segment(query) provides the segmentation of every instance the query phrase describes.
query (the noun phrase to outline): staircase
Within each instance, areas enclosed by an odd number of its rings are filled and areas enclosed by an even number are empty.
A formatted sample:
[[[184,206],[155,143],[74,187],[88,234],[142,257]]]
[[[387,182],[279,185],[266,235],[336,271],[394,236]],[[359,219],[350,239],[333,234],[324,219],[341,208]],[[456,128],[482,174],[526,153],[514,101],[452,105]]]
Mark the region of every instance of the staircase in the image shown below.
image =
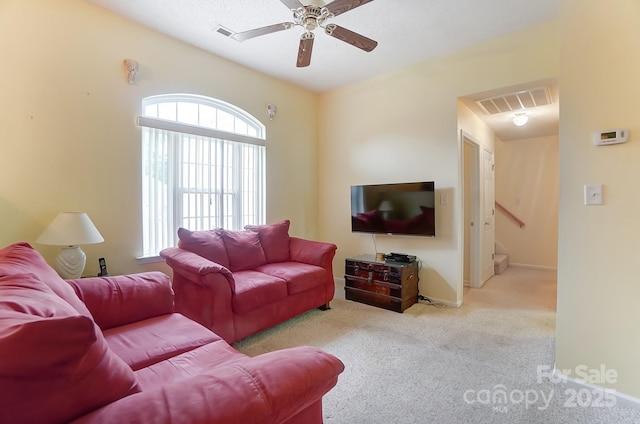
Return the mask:
[[[506,248],[500,243],[496,239],[495,244],[494,253],[494,274],[498,275],[504,272],[509,266],[509,256]],[[496,201],[495,204],[496,208],[502,211],[505,215],[518,224],[519,228],[523,228],[526,223],[517,217],[503,206],[503,205]]]
[[[494,274],[498,275],[503,273],[509,265],[509,256],[506,248],[497,241],[496,240],[494,251],[495,251],[494,260]]]
[[[498,275],[503,273],[509,265],[509,255],[505,254],[495,254],[494,263],[494,271],[495,275]]]

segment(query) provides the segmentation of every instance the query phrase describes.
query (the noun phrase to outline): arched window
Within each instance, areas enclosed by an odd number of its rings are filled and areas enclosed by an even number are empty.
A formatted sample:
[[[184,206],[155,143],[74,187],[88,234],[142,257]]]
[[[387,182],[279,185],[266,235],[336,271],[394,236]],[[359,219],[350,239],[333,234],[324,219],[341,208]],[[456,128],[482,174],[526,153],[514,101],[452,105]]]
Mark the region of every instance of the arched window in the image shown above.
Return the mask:
[[[192,230],[201,230],[219,228],[238,230],[249,224],[263,224],[265,220],[265,127],[250,114],[230,104],[208,97],[184,94],[171,94],[147,97],[142,102],[142,115],[138,117],[138,123],[142,128],[142,193],[143,257],[155,257],[163,248],[176,245],[178,228],[183,227]]]

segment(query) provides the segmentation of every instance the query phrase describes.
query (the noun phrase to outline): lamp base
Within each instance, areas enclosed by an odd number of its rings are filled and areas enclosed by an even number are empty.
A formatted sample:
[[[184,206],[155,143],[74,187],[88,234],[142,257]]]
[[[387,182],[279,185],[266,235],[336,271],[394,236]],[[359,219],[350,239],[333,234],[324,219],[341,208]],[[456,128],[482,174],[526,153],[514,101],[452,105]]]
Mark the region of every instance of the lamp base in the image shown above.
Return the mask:
[[[59,275],[65,279],[76,279],[81,278],[83,272],[86,264],[86,256],[79,246],[70,246],[62,248],[56,259],[56,268]]]

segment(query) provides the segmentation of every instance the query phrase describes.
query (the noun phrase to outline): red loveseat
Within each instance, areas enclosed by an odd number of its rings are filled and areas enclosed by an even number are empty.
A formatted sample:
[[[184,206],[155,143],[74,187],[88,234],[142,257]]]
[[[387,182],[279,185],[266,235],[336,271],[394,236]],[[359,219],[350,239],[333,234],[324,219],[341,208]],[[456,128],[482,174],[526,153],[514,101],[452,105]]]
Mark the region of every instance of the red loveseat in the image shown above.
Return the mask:
[[[327,308],[335,293],[332,265],[336,250],[336,244],[313,241],[289,236],[289,219],[274,224],[254,226],[247,226],[244,231],[230,231],[221,229],[206,231],[191,231],[181,228],[178,232],[179,246],[165,249],[159,253],[173,270],[173,286],[175,293],[176,311],[202,324],[231,343],[317,307]]]
[[[322,419],[322,396],[334,386],[344,366],[336,357],[311,347],[300,347],[273,352],[251,358],[236,351],[216,334],[174,311],[173,296],[168,276],[155,272],[123,276],[62,280],[27,243],[18,243],[0,250],[0,423],[320,423]]]

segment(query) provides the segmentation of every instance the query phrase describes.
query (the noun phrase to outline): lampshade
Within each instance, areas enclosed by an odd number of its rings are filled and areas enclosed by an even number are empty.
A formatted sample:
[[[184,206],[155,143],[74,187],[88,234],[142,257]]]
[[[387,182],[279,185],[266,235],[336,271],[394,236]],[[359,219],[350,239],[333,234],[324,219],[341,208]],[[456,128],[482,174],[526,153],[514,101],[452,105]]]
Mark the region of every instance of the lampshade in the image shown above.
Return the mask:
[[[36,242],[44,245],[73,246],[85,244],[92,244],[104,242],[104,239],[86,213],[78,212],[61,212],[56,217],[38,238]]]
[[[77,246],[83,244],[89,244],[102,243],[104,239],[86,213],[78,212],[63,212],[58,215],[37,239],[36,243],[47,245],[65,246],[56,258],[56,268],[58,272],[65,279],[81,278],[86,262],[86,254]]]

